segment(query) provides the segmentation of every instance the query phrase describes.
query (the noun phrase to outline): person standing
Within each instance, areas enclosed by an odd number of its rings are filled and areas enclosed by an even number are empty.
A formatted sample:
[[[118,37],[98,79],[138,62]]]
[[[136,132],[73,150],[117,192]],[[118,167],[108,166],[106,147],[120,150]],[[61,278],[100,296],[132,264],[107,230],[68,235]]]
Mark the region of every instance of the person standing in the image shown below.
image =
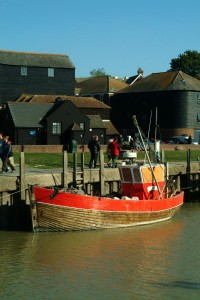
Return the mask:
[[[110,150],[111,154],[112,162],[112,166],[113,168],[117,167],[117,161],[120,151],[120,144],[119,144],[117,136],[115,136],[113,140],[109,145]]]
[[[187,142],[189,143],[187,144],[192,144],[192,136],[190,135]]]
[[[107,167],[111,167],[112,160],[111,153],[110,144],[113,140],[114,139],[109,139],[106,151],[107,153],[108,161],[107,165],[109,166]]]
[[[11,146],[12,142],[9,140],[9,136],[7,136],[4,138],[5,144],[6,142],[5,147],[5,158],[6,168],[6,172],[8,171],[8,167],[12,168],[11,169],[11,172],[14,172],[15,170],[15,168],[13,164],[13,155],[12,144]]]
[[[97,134],[96,136],[95,134],[91,139],[88,144],[88,147],[90,151],[91,156],[90,159],[89,164],[89,168],[92,168],[93,164],[95,169],[96,168],[98,156],[99,156],[100,148],[100,144],[98,138]]]
[[[6,155],[6,142],[4,141],[2,132],[0,132],[0,158],[2,162],[2,173],[6,171],[7,170]]]

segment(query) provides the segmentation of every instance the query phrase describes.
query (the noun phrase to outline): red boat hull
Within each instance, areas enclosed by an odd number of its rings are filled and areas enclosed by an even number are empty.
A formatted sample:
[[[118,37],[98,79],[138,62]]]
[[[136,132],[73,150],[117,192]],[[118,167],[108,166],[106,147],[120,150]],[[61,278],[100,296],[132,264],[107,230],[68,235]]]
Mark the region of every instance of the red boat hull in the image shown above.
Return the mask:
[[[36,230],[53,230],[57,231],[76,230],[85,230],[111,228],[124,227],[148,224],[164,221],[171,218],[183,203],[184,193],[182,192],[177,192],[177,194],[170,198],[155,200],[126,200],[116,199],[86,195],[82,195],[59,191],[57,195],[51,199],[52,194],[55,193],[53,189],[44,188],[35,186],[34,191],[36,204],[37,218],[37,226]]]

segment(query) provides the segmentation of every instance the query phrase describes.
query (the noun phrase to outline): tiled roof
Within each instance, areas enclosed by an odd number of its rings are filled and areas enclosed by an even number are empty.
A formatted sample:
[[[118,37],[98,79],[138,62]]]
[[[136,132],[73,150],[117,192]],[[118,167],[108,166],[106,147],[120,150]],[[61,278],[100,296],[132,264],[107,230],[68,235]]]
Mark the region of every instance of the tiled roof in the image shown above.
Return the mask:
[[[145,92],[166,91],[175,90],[179,91],[181,90],[200,91],[200,80],[197,79],[190,76],[186,74],[181,71],[178,71],[174,72],[170,72],[154,73],[138,81],[132,85],[118,92],[121,93],[126,93]]]
[[[105,109],[105,108],[109,109],[111,107],[92,97],[81,97],[65,96],[67,97],[61,99],[65,100],[69,100],[75,105],[80,108],[94,108]]]
[[[109,135],[115,135],[117,134],[118,136],[119,132],[115,127],[110,120],[103,120],[104,126],[107,130],[106,129],[106,134]]]
[[[104,124],[100,116],[98,115],[87,115],[87,116],[90,120],[90,127],[93,128],[104,128]]]
[[[58,99],[61,101],[65,101],[69,100],[70,101],[75,105],[80,108],[98,108],[103,109],[107,108],[109,109],[110,107],[96,99],[92,97],[80,97],[61,95],[38,95],[22,94],[22,95],[14,101],[18,102],[22,102],[37,103],[55,103]]]
[[[24,127],[33,128],[39,127],[38,128],[43,127],[40,123],[46,113],[51,109],[54,104],[34,104],[36,105],[23,103],[7,102],[9,109],[12,116],[15,127],[19,127],[26,128]]]
[[[68,56],[64,54],[52,54],[21,52],[20,52],[0,50],[0,64],[7,65],[14,65],[27,66],[42,67],[63,68],[75,68],[73,64]]]
[[[80,84],[84,81],[89,79],[89,77],[85,77],[87,78],[75,78],[75,87],[79,87],[79,83]]]
[[[99,77],[92,77],[86,80],[79,83],[79,87],[81,88],[80,95],[88,94],[92,94],[97,93],[97,94],[102,93],[115,93],[120,90],[128,86],[127,84],[117,79],[112,78],[108,76],[101,76]]]

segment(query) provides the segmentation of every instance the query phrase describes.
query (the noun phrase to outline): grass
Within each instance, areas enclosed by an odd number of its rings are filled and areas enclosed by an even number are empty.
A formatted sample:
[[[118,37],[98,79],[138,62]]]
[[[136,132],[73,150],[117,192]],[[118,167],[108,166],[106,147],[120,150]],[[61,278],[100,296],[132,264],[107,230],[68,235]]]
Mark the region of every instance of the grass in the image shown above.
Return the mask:
[[[25,162],[26,166],[38,168],[45,168],[49,169],[54,168],[61,168],[62,166],[62,161],[63,157],[62,153],[25,153]],[[187,158],[187,151],[182,150],[178,151],[179,150],[175,151],[165,151],[165,161],[168,162],[186,162]],[[191,152],[191,161],[197,161],[200,156],[200,151],[194,151],[196,150],[192,151]],[[73,162],[73,155],[72,153],[68,153],[68,166],[72,168]],[[84,157],[85,159],[85,165],[88,165],[90,157],[90,153],[85,153]],[[20,153],[15,152],[17,153],[14,153],[14,157],[15,163],[19,163]],[[145,155],[144,152],[139,152],[138,151],[137,156],[139,160],[143,160]],[[81,154],[77,152],[77,164],[80,165],[81,161]],[[107,156],[105,152],[104,155],[105,162],[107,162]]]

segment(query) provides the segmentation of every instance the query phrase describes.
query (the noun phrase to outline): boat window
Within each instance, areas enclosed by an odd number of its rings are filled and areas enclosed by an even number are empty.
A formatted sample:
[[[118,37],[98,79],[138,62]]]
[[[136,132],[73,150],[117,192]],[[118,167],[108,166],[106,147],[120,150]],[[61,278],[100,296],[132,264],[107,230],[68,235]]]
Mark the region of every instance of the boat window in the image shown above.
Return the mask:
[[[130,168],[122,168],[121,171],[121,177],[124,182],[132,182],[132,177]]]
[[[140,170],[136,168],[134,170],[133,168],[134,182],[141,182]]]

